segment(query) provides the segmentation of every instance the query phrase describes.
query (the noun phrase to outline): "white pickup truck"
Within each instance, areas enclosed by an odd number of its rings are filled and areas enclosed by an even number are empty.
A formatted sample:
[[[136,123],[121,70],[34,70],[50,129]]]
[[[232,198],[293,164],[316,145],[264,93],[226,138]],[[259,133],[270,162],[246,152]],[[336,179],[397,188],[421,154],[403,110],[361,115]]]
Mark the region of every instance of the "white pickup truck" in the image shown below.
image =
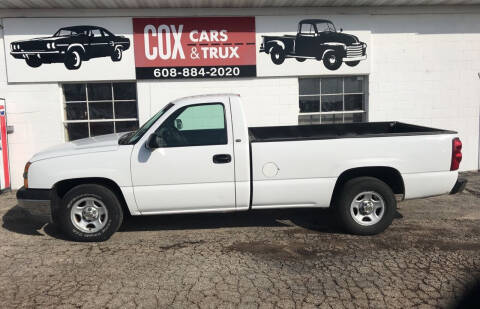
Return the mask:
[[[277,208],[332,207],[340,222],[347,232],[363,235],[375,234],[383,231],[392,223],[396,210],[396,195],[409,199],[459,192],[465,187],[466,181],[458,178],[458,170],[461,159],[461,143],[455,132],[395,122],[314,125],[303,126],[247,127],[240,96],[231,94],[186,97],[169,103],[136,131],[121,135],[113,134],[78,140],[53,147],[34,155],[25,167],[23,187],[16,192],[19,206],[50,209],[52,219],[70,238],[80,241],[100,241],[108,239],[121,225],[124,214],[143,215],[207,212],[227,212]]]

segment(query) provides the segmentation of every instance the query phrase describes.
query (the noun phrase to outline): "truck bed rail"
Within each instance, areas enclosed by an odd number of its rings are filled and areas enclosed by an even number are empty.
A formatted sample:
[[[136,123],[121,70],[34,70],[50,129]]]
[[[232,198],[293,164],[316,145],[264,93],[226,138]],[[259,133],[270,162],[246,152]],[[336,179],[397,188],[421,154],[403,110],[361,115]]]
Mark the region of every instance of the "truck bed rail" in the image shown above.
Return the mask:
[[[399,122],[369,122],[367,123],[324,124],[316,125],[282,126],[260,127],[249,127],[249,134],[250,142],[269,142],[299,140],[331,139],[346,138],[360,138],[375,137],[398,136],[423,135],[444,134],[457,134],[457,132],[415,125]]]

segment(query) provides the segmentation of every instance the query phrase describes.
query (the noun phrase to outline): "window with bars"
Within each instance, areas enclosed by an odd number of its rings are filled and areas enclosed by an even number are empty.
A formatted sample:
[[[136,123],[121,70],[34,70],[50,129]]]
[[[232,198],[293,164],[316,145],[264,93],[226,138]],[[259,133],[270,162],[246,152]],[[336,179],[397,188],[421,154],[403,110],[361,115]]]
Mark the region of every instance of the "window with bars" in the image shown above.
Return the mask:
[[[305,78],[299,78],[299,107],[300,113],[298,117],[298,121],[299,125],[358,122],[363,122],[367,121],[367,76],[345,76],[343,77]]]
[[[138,128],[137,90],[135,82],[121,82],[117,83],[86,83],[62,84],[65,105],[64,108],[65,113],[64,122],[66,132],[67,140],[71,141],[82,138],[96,136],[106,134],[132,131]]]

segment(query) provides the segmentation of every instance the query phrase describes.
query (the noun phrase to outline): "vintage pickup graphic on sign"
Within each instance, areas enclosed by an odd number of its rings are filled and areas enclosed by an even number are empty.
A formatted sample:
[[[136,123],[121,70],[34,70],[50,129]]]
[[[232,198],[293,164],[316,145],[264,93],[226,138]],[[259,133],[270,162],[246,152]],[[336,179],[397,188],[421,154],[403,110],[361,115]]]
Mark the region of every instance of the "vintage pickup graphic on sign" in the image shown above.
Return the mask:
[[[294,58],[300,62],[310,59],[322,60],[326,68],[333,71],[338,69],[343,62],[352,67],[358,65],[360,61],[366,59],[366,43],[360,41],[356,36],[344,33],[343,30],[337,31],[334,25],[331,21],[322,19],[306,19],[300,21],[298,25],[298,31],[296,35],[273,36],[263,36],[263,41],[260,48],[260,52],[264,52],[270,54],[272,62],[278,65],[282,64],[286,58]]]
[[[115,35],[106,29],[98,26],[72,26],[61,28],[52,36],[12,42],[10,55],[18,59],[24,59],[29,66],[35,68],[40,66],[44,63],[64,63],[66,68],[70,70],[75,70],[80,68],[82,61],[86,61],[93,58],[104,57],[111,57],[112,61],[117,62],[122,59],[122,53],[130,47],[130,40],[123,36],[119,36]]]

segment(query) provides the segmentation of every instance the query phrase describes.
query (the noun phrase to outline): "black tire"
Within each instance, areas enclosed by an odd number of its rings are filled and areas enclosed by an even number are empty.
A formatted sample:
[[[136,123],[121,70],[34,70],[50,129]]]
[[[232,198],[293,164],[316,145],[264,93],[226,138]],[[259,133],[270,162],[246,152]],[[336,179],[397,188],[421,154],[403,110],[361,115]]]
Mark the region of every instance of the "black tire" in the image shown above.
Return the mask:
[[[294,58],[299,62],[304,62],[306,59],[307,58]]]
[[[26,58],[26,63],[31,67],[36,68],[40,66],[41,66],[42,62],[40,58],[34,56],[30,56],[32,57]]]
[[[52,208],[51,215],[51,221],[54,225],[59,226],[60,226],[61,220],[61,218],[59,210],[57,209],[53,210]]]
[[[342,62],[342,58],[339,54],[332,50],[330,51],[328,51],[324,54],[323,59],[324,66],[329,70],[336,70],[341,67]]]
[[[357,66],[360,62],[361,61],[352,61],[350,62],[345,62],[348,66],[353,67]]]
[[[116,48],[113,52],[111,56],[112,61],[117,62],[121,61],[122,57],[122,53],[123,53],[121,48]]]
[[[271,50],[270,52],[271,56],[271,59],[274,64],[279,65],[283,63],[285,59],[285,53],[284,49],[280,46],[279,45],[275,45]]]
[[[345,183],[335,199],[333,207],[336,215],[340,224],[347,232],[358,235],[374,235],[383,232],[392,222],[396,213],[396,201],[394,193],[388,185],[377,178],[369,177],[359,177],[350,180]],[[354,219],[354,215],[355,211],[350,208],[355,198],[364,192],[373,192],[383,198],[384,206],[383,214],[377,223],[370,225],[363,225],[359,223]],[[363,224],[369,224],[367,220]]]
[[[67,52],[64,62],[66,68],[70,70],[76,70],[80,68],[82,63],[82,59],[83,53],[80,49],[74,48]]]
[[[95,184],[85,184],[74,187],[66,193],[62,200],[58,216],[59,224],[61,229],[69,238],[75,241],[104,241],[108,239],[118,230],[122,223],[123,219],[123,213],[121,205],[115,193],[103,186]],[[108,215],[102,228],[94,232],[87,232],[77,227],[73,221],[72,207],[86,198],[93,198],[102,203],[106,209]]]

